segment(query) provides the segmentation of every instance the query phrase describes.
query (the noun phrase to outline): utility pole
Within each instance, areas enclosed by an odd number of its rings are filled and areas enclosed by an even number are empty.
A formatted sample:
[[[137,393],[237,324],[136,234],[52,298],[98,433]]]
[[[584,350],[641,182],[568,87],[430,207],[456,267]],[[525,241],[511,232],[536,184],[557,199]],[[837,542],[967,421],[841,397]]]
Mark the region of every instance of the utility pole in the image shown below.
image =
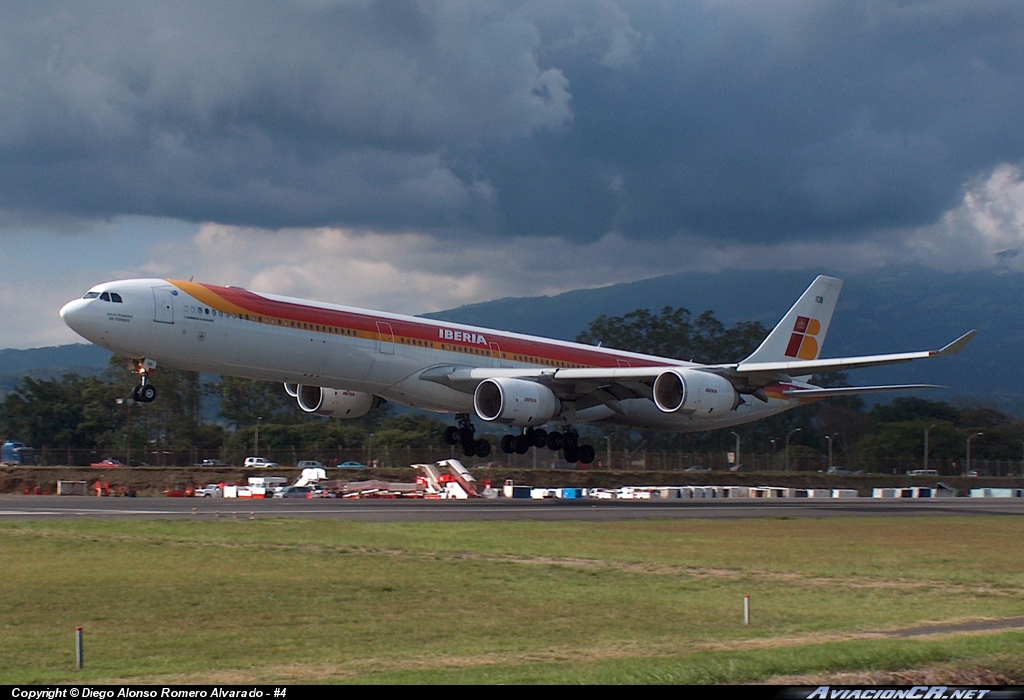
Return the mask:
[[[932,428],[936,427],[936,424],[931,424],[924,432],[924,447],[923,468],[927,470],[929,467],[929,433]]]
[[[739,466],[741,464],[740,457],[740,452],[741,446],[740,437],[738,433],[731,431],[731,434],[735,437],[736,441],[735,446],[735,465]]]

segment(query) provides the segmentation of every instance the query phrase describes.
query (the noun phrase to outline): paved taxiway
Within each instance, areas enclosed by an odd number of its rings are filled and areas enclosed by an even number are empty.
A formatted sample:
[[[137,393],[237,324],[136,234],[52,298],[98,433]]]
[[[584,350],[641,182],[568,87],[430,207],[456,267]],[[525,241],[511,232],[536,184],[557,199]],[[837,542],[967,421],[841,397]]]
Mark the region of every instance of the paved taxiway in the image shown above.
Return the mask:
[[[725,519],[785,517],[968,515],[1024,515],[1024,499],[971,499],[967,498],[910,500],[854,499],[707,499],[668,501],[596,501],[503,499],[466,501],[410,500],[261,499],[249,500],[219,499],[117,498],[1,495],[0,500],[0,523],[24,520],[86,518],[128,519],[234,519],[267,518],[340,519],[386,522],[416,521],[555,520],[610,521],[632,519],[692,518]]]

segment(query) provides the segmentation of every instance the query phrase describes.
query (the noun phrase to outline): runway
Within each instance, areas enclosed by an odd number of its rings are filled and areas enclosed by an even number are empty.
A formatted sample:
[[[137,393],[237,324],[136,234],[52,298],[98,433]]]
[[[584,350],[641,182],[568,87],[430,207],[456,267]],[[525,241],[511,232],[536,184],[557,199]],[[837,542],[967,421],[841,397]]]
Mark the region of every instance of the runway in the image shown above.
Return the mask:
[[[248,519],[271,518],[336,519],[381,522],[438,521],[505,521],[520,520],[601,522],[640,519],[692,519],[815,518],[849,516],[915,516],[1024,515],[1024,499],[982,499],[960,498],[930,499],[709,499],[658,501],[598,501],[503,499],[462,501],[444,500],[396,500],[276,499],[118,498],[0,495],[0,522],[86,518],[97,519]]]

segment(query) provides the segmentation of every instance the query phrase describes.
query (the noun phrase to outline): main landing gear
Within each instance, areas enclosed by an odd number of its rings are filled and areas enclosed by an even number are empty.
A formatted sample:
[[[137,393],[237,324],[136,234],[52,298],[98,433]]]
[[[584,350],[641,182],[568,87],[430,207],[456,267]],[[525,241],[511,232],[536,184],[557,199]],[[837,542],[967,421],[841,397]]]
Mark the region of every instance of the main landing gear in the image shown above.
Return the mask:
[[[580,445],[578,432],[570,428],[563,432],[554,431],[549,433],[545,429],[528,427],[520,435],[507,435],[502,438],[501,449],[507,454],[515,453],[521,455],[526,453],[532,447],[542,448],[546,447],[553,452],[562,451],[565,461],[574,463],[579,462],[586,464],[592,463],[595,458],[595,449],[588,444]]]
[[[475,428],[467,414],[458,414],[458,426],[451,426],[446,429],[444,436],[445,444],[454,445],[461,444],[465,456],[470,457],[475,456],[479,458],[486,458],[490,453],[492,445],[485,439],[475,439]]]
[[[148,382],[148,375],[157,368],[157,362],[144,358],[140,360],[133,359],[128,367],[133,371],[140,375],[140,383],[133,388],[132,393],[132,397],[136,402],[143,403],[148,403],[154,401],[157,393],[155,387]]]

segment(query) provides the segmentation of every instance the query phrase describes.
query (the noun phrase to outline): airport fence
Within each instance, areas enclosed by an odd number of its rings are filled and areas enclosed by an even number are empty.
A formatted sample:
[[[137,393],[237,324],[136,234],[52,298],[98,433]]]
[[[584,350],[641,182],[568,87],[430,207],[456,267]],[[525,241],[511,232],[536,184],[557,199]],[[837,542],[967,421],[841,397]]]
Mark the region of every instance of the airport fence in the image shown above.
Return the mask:
[[[724,452],[629,452],[598,449],[594,463],[588,467],[566,463],[559,459],[560,454],[543,449],[532,449],[524,455],[506,455],[495,447],[487,458],[465,457],[460,447],[439,446],[422,448],[379,446],[366,446],[352,449],[343,448],[312,450],[278,449],[261,449],[259,455],[284,467],[296,467],[302,460],[317,460],[329,468],[349,463],[366,466],[405,467],[417,463],[429,463],[454,457],[473,467],[612,469],[622,471],[679,471],[701,469],[723,472],[735,466]],[[133,450],[130,454],[96,450],[43,448],[36,450],[37,464],[45,466],[87,466],[110,458],[135,466],[166,467],[184,467],[203,464],[204,460],[215,460],[227,466],[241,467],[251,451],[232,450],[166,449]],[[743,453],[739,471],[778,473],[828,471],[827,456],[794,456],[787,462],[783,453]],[[920,459],[891,457],[848,469],[879,474],[901,474],[924,468]],[[972,458],[970,470],[984,476],[1024,476],[1024,462],[1017,460],[996,460]],[[941,476],[959,476],[968,471],[964,460],[930,459],[928,467]]]

